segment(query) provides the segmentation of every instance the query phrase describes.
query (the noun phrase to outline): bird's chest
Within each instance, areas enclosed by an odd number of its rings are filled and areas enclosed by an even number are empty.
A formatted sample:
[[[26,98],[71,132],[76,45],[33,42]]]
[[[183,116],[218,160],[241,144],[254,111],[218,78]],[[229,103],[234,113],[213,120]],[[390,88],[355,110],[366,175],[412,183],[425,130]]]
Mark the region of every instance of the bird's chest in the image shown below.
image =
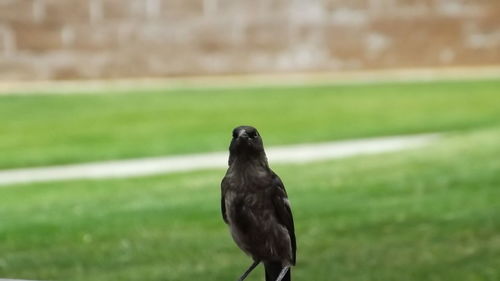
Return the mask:
[[[252,237],[259,237],[263,235],[263,233],[269,232],[269,228],[271,227],[272,215],[270,204],[270,200],[266,197],[264,192],[255,191],[247,192],[229,191],[226,198],[226,212],[229,226],[233,237],[237,244],[243,249],[245,249]]]
[[[261,219],[265,214],[267,205],[269,205],[269,196],[267,196],[272,179],[268,171],[265,168],[251,167],[240,168],[236,167],[235,169],[230,169],[226,175],[227,183],[224,196],[225,200],[226,213],[230,224],[238,224],[245,226],[253,221]]]
[[[230,223],[238,223],[236,222],[250,223],[250,221],[258,220],[266,215],[266,210],[270,202],[268,195],[267,197],[268,188],[265,186],[269,184],[263,179],[259,178],[249,179],[251,178],[241,179],[242,178],[231,181],[225,195],[225,205]]]

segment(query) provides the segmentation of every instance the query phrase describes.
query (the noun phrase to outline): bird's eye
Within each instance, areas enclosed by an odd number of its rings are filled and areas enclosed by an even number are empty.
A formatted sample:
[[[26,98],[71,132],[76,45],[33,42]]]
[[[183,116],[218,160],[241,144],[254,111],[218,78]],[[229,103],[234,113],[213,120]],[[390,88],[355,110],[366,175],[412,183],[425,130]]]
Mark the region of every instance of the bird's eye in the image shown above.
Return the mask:
[[[232,136],[233,138],[237,138],[238,136],[237,132],[235,131],[233,131]]]
[[[250,138],[254,138],[259,135],[257,133],[256,131],[250,131],[252,132],[248,132],[248,137]]]

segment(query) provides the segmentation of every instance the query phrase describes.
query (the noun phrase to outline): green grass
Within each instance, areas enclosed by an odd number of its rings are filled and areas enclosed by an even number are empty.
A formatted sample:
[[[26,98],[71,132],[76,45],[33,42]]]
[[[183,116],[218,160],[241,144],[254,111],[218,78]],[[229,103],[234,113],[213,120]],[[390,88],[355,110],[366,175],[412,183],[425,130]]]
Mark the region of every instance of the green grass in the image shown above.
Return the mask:
[[[146,93],[0,96],[0,168],[6,168],[158,155],[223,150],[227,147],[232,127],[241,124],[253,124],[260,129],[267,145],[322,141],[349,138],[442,131],[454,131],[448,137],[422,149],[309,164],[272,166],[285,182],[291,199],[297,227],[298,247],[298,265],[294,270],[295,280],[412,281],[487,281],[500,280],[500,129],[500,80],[485,81],[375,84],[369,85],[159,91]],[[53,280],[99,281],[110,280],[235,280],[251,262],[233,243],[220,217],[219,204],[219,184],[224,171],[212,170],[132,179],[56,182],[0,187],[0,277]],[[262,280],[263,273],[260,267],[247,281]]]
[[[124,158],[223,150],[227,147],[231,129],[237,125],[250,124],[258,127],[269,145],[322,141],[339,139],[439,131],[459,130],[500,125],[500,80],[483,81],[412,83],[389,83],[383,84],[256,88],[160,91],[144,93],[54,95],[0,96],[0,169]]]
[[[472,130],[466,133],[455,134],[424,149],[303,165],[284,165],[274,167],[286,184],[296,220],[298,243],[298,265],[294,270],[295,280],[376,280],[491,281],[500,279],[500,147],[500,131],[497,127],[486,130]],[[33,184],[0,188],[0,277],[95,281],[114,280],[234,280],[250,262],[233,243],[219,214],[219,185],[223,170],[200,172],[131,179]],[[258,269],[248,280],[253,281],[262,280],[262,269]]]

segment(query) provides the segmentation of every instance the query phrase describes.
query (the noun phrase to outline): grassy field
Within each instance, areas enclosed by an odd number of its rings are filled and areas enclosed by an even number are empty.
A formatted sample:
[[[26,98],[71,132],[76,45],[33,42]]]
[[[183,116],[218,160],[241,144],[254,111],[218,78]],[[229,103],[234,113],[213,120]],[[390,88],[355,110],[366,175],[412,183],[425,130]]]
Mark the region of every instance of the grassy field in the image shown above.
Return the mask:
[[[266,138],[266,143],[270,145],[311,142],[339,139],[439,131],[461,130],[500,124],[500,80],[481,81],[416,83],[389,83],[383,84],[254,88],[161,91],[144,93],[96,94],[70,95],[0,96],[0,169],[19,167],[68,163],[137,157],[222,150],[226,149],[231,129],[237,125],[248,124],[257,126]]]
[[[276,144],[434,131],[450,131],[444,138],[427,147],[395,153],[367,156],[303,165],[272,165],[287,187],[296,220],[298,243],[298,265],[294,270],[295,280],[392,281],[500,281],[500,101],[499,81],[417,83],[290,88],[248,89],[65,96],[0,96],[0,168],[225,149],[233,126],[242,123],[254,124],[261,128],[266,144]],[[251,262],[234,244],[220,216],[220,183],[224,170],[210,170],[197,172],[128,179],[42,183],[0,187],[0,278],[90,281],[125,280],[171,281],[198,280],[235,280]],[[260,267],[247,281],[262,280],[263,273]]]
[[[294,271],[297,280],[404,280],[483,281],[500,279],[500,160],[500,130],[496,128],[448,137],[427,148],[397,153],[304,165],[276,166],[275,170],[282,176],[288,188],[296,219],[299,250],[298,265]],[[0,276],[54,280],[234,280],[250,262],[234,245],[220,217],[219,206],[219,183],[224,171],[217,170],[183,174],[131,179],[36,184],[1,188],[0,223]],[[260,268],[249,280],[263,280]]]

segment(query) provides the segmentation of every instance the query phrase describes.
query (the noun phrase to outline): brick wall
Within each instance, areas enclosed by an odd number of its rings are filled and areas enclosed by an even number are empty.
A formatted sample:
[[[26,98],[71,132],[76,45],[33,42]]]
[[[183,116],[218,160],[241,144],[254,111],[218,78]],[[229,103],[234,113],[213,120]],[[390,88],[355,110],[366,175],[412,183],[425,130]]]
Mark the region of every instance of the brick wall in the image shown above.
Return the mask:
[[[345,70],[400,67],[500,64],[500,0],[494,0],[92,0],[0,0],[0,79],[50,79],[144,77],[174,75],[237,73],[251,72]]]

